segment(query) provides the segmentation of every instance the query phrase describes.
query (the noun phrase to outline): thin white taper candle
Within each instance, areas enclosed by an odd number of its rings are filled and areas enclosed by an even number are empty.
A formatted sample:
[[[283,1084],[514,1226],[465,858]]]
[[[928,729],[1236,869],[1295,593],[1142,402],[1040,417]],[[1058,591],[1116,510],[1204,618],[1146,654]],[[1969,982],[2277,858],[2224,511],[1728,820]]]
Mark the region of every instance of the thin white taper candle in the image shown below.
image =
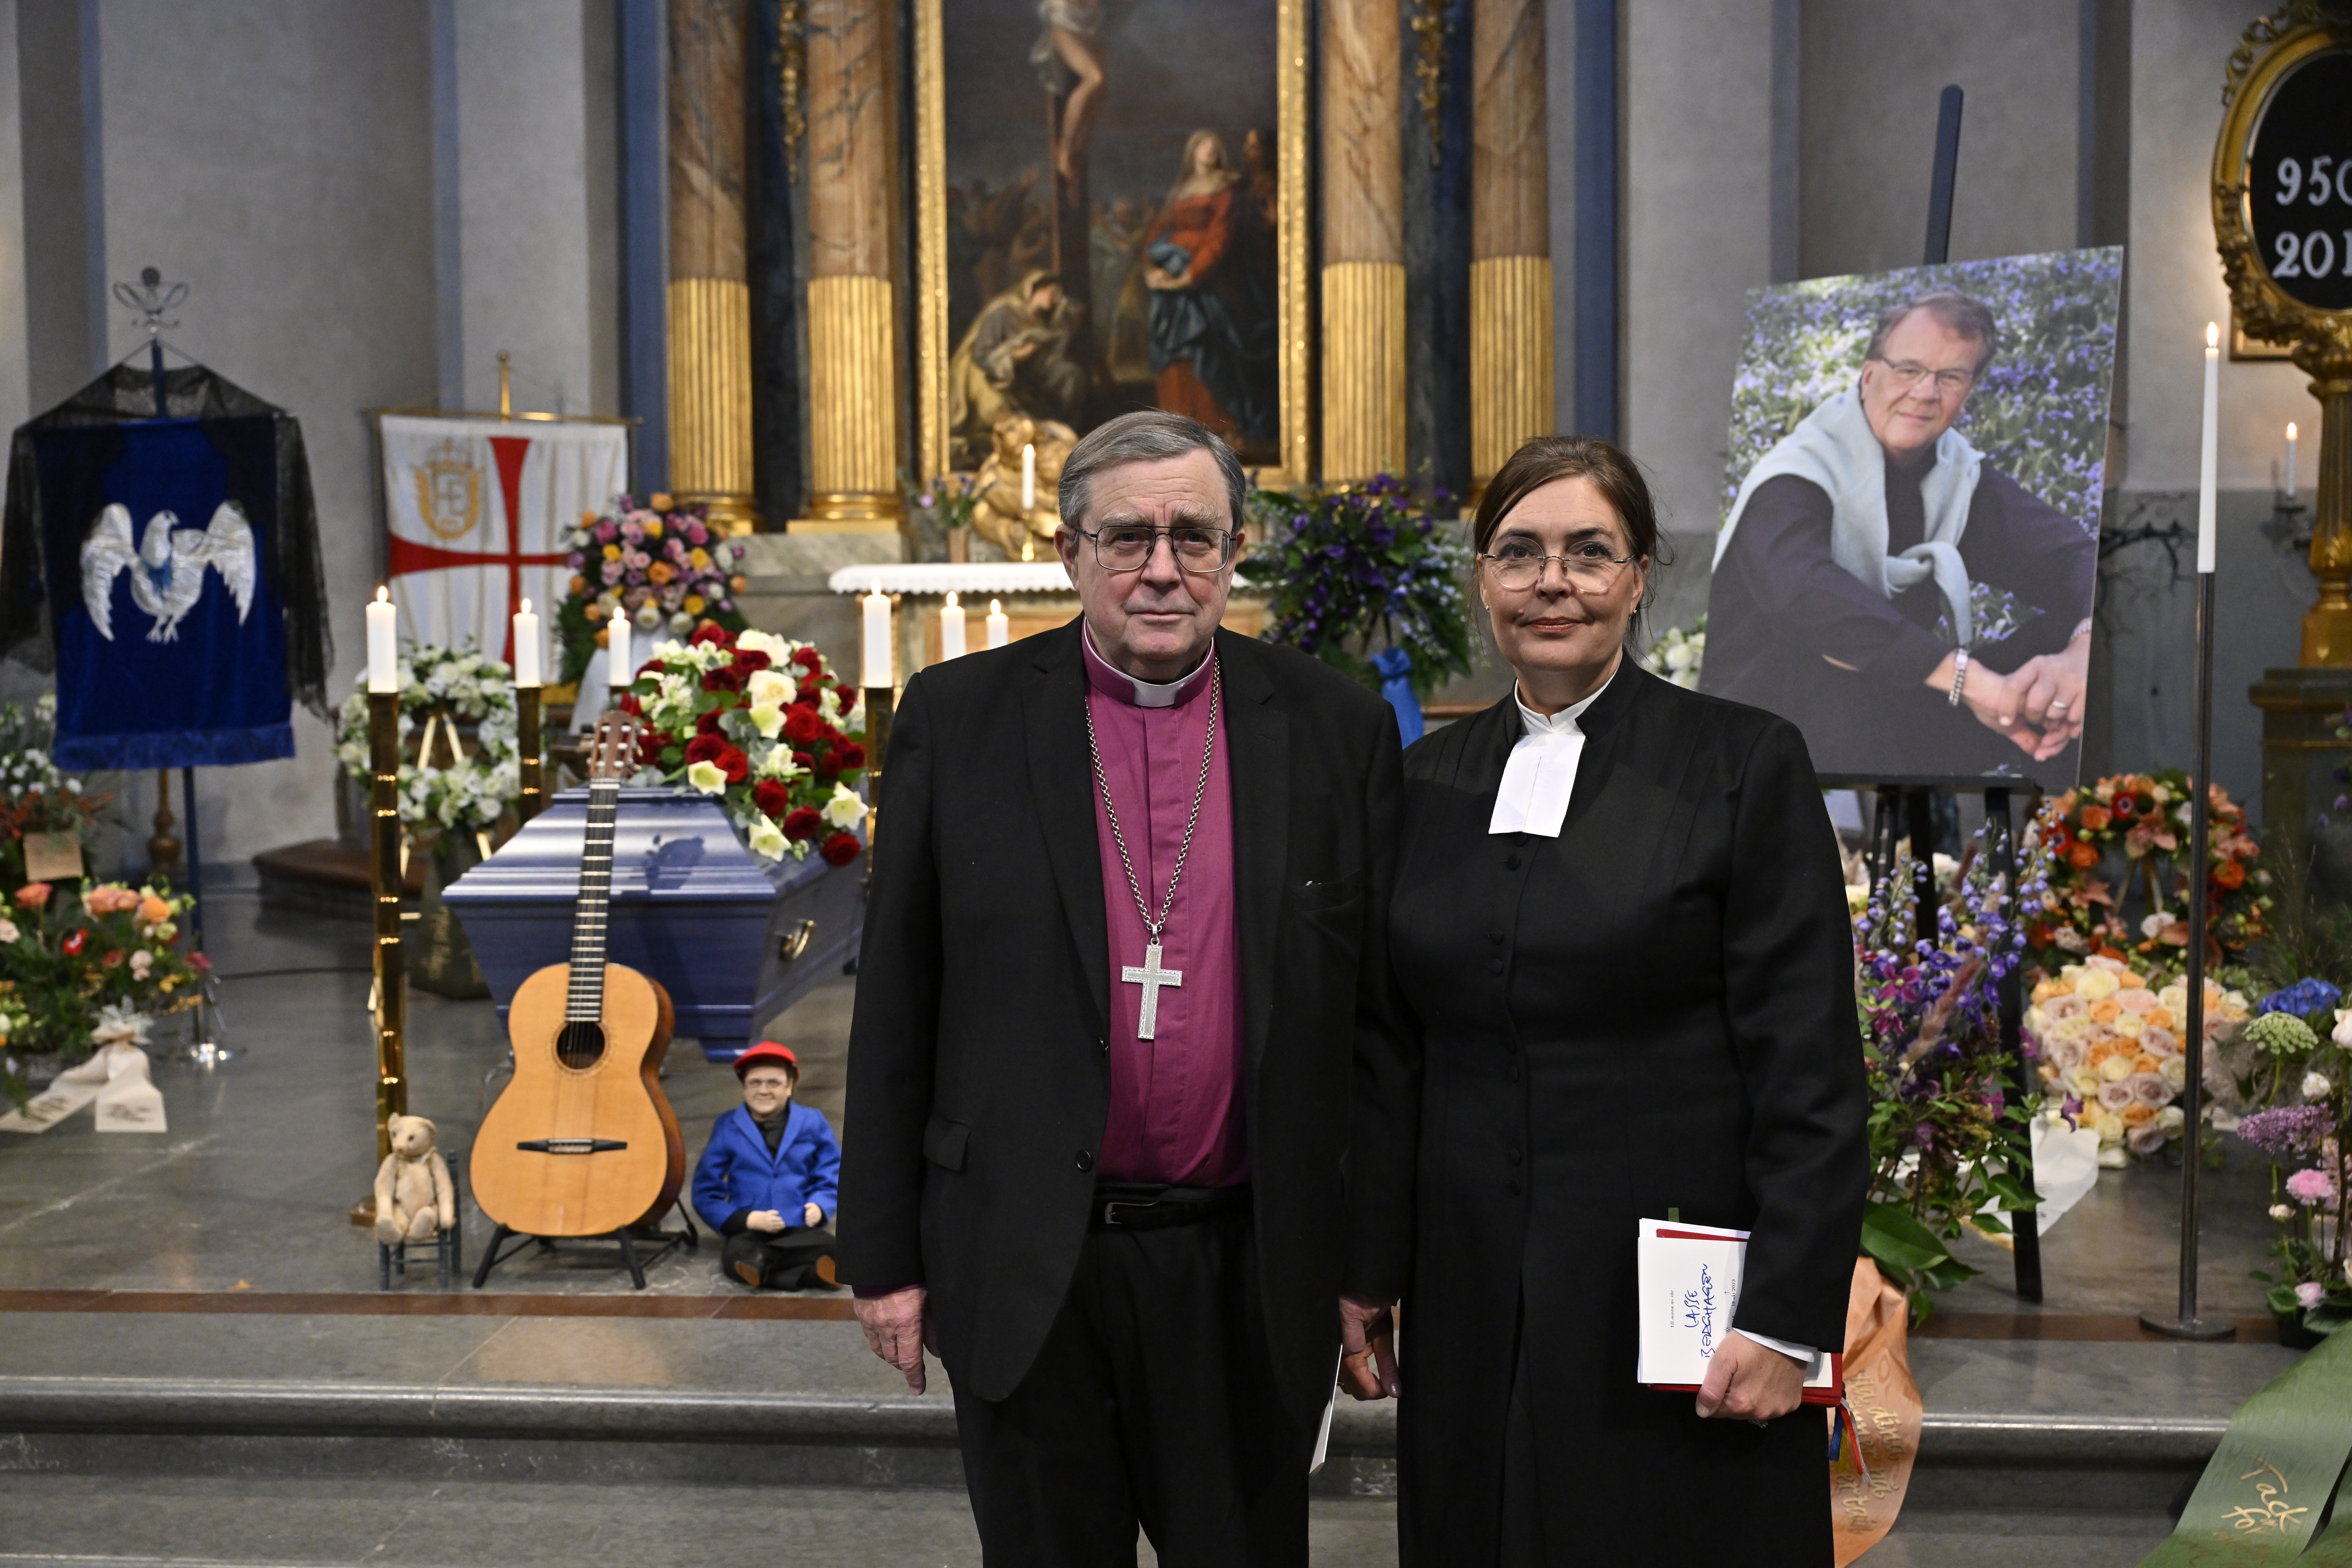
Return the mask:
[[[2206,331],[2199,501],[2197,572],[2208,574],[2215,570],[2217,512],[2219,323],[2209,323]]]

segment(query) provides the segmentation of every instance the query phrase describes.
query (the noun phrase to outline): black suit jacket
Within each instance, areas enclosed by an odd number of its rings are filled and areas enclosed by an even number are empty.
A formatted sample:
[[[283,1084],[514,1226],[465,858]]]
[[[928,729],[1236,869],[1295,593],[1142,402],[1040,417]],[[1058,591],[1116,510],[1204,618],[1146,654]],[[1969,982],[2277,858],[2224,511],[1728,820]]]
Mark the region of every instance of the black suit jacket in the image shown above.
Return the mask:
[[[928,668],[908,682],[886,760],[849,1060],[838,1261],[845,1280],[866,1289],[927,1284],[941,1354],[961,1387],[984,1399],[1003,1399],[1021,1383],[1062,1305],[1084,1240],[1108,1100],[1107,924],[1083,705],[1087,689],[1078,621],[1054,632]],[[1376,696],[1306,655],[1221,632],[1245,1025],[1244,1096],[1265,1329],[1286,1406],[1310,1426],[1328,1394],[1339,1293],[1402,1290],[1409,1163],[1393,1146],[1368,1163],[1386,1185],[1349,1187],[1351,1108],[1372,1134],[1394,1142],[1411,1096],[1386,974],[1384,939],[1402,791],[1400,741],[1391,710]]]

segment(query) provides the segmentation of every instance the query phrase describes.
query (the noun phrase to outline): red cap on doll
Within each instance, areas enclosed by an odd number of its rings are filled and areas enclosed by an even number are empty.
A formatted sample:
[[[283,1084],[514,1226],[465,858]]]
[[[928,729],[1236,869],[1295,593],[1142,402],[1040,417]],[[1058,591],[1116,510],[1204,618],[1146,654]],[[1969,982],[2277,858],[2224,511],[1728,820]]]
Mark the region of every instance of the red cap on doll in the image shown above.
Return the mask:
[[[781,1065],[786,1068],[796,1081],[799,1070],[796,1056],[791,1048],[780,1043],[764,1040],[751,1047],[734,1060],[733,1066],[739,1079],[742,1079],[753,1067],[761,1065]]]

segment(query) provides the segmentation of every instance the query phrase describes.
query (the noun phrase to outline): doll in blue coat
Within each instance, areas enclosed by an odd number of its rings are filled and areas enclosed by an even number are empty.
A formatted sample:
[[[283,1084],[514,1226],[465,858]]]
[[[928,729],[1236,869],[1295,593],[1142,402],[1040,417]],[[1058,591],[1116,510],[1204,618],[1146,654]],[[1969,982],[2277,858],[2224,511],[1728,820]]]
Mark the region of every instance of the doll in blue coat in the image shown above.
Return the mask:
[[[696,1171],[692,1192],[695,1208],[724,1237],[721,1271],[756,1289],[835,1289],[831,1224],[836,1206],[840,1155],[834,1131],[822,1112],[793,1102],[798,1074],[797,1058],[787,1046],[763,1041],[745,1051],[733,1065],[743,1088],[744,1103],[719,1117]]]

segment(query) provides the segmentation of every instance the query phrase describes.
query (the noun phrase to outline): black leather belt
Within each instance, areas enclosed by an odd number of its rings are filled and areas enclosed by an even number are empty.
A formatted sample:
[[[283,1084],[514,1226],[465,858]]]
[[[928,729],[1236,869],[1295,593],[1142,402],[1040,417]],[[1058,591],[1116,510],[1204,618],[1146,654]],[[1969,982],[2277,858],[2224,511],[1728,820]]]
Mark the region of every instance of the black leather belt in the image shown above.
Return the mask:
[[[1097,1184],[1090,1220],[1090,1229],[1147,1230],[1196,1223],[1228,1214],[1247,1212],[1253,1200],[1249,1184],[1209,1189],[1144,1184]]]

